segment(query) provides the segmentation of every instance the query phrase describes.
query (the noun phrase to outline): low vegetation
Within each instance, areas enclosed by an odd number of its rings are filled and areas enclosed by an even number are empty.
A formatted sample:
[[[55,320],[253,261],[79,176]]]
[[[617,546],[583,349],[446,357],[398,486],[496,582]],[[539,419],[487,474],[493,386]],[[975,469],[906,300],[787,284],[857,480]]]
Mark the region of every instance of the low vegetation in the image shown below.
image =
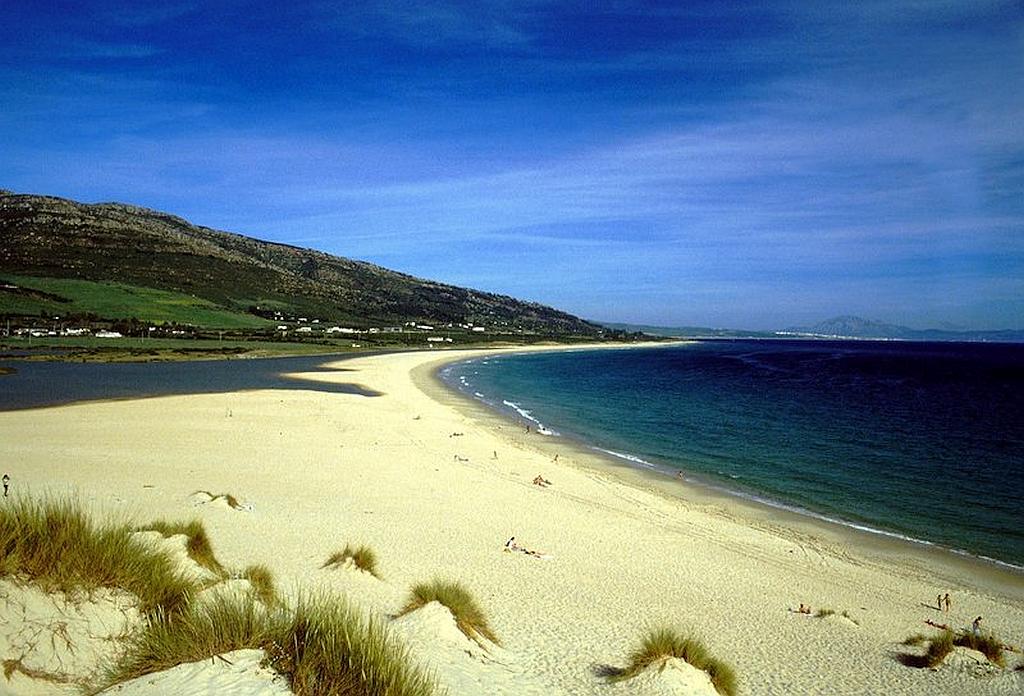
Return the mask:
[[[928,667],[933,668],[941,664],[946,657],[952,652],[954,645],[954,636],[952,632],[947,630],[935,638],[931,640],[925,653],[925,659]]]
[[[708,674],[717,692],[725,696],[735,696],[738,692],[735,673],[729,665],[711,656],[700,641],[684,637],[672,629],[663,627],[651,630],[644,636],[639,647],[629,655],[627,667],[611,676],[615,680],[625,680],[636,676],[648,667],[671,658],[679,659]]]
[[[392,641],[380,623],[362,618],[345,602],[320,595],[301,600],[275,644],[284,660],[275,663],[275,667],[288,677],[293,691],[300,696],[344,694],[375,696],[425,696],[434,692],[433,680],[411,665],[407,651]]]
[[[269,607],[277,606],[280,601],[277,594],[275,585],[271,571],[265,565],[250,565],[242,572],[241,576],[250,582],[253,594],[257,600]]]
[[[380,577],[377,571],[377,561],[375,552],[369,546],[363,545],[356,547],[347,544],[343,550],[332,554],[321,567],[324,568],[335,568],[340,566],[351,560],[356,567],[376,577]]]
[[[229,507],[235,510],[241,510],[243,506],[239,500],[233,495],[230,493],[222,493],[214,494],[206,490],[198,490],[192,495],[204,495],[208,497],[210,501],[214,501],[218,499],[223,499]]]
[[[910,636],[905,639],[901,644],[907,646],[915,646],[920,645],[930,640],[926,635],[918,633]]]
[[[121,588],[139,597],[144,624],[128,636],[121,656],[92,686],[94,694],[126,680],[244,648],[264,649],[267,665],[285,676],[297,695],[427,696],[435,691],[432,679],[411,665],[407,651],[392,641],[381,624],[363,617],[342,600],[319,595],[303,598],[290,610],[276,596],[270,571],[263,566],[251,566],[241,573],[253,585],[255,597],[221,593],[198,595],[199,585],[182,578],[168,555],[132,535],[136,530],[125,524],[97,524],[73,501],[16,499],[0,507],[0,576],[13,576],[33,582],[44,590],[77,593],[102,587]],[[179,534],[204,541],[194,545],[219,569],[201,524],[158,521],[142,528],[168,535]],[[55,681],[64,677],[31,670],[18,660],[8,659],[2,665],[7,676],[17,671],[33,678]]]
[[[267,655],[265,665],[281,673],[298,696],[340,695],[395,696],[428,696],[434,692],[434,685],[430,678],[410,665],[407,652],[392,641],[380,624],[363,618],[342,600],[319,595],[302,599],[293,611],[280,607],[271,609],[249,599],[220,595],[192,606],[177,617],[155,616],[131,642],[123,658],[109,669],[95,693],[118,683],[185,663],[199,661],[239,649],[263,649]]]
[[[199,520],[192,520],[188,522],[170,522],[158,520],[139,527],[139,531],[157,531],[165,537],[171,537],[177,535],[183,535],[187,537],[186,547],[188,554],[197,564],[219,576],[224,576],[225,570],[216,558],[207,534],[203,525]]]
[[[995,636],[988,633],[982,633],[975,635],[974,633],[965,631],[957,634],[953,641],[955,645],[976,650],[982,653],[991,662],[1001,667],[1005,666],[1005,662],[1003,652],[1003,643]]]
[[[460,583],[440,580],[434,580],[430,582],[417,584],[411,590],[409,599],[397,615],[402,616],[418,609],[431,602],[437,602],[447,607],[452,614],[459,629],[469,638],[483,645],[482,638],[500,646],[500,641],[490,626],[483,612],[471,594]]]
[[[198,587],[194,582],[182,577],[167,556],[131,536],[132,530],[128,525],[96,523],[73,501],[47,500],[39,502],[20,497],[0,507],[0,576],[19,576],[29,579],[45,590],[69,593],[86,592],[102,587],[122,589],[138,596],[142,612],[172,615],[183,610]]]
[[[992,663],[1001,667],[1005,666],[1004,649],[1001,640],[991,634],[975,634],[969,631],[954,632],[947,629],[932,639],[918,633],[903,640],[903,645],[927,645],[924,655],[901,654],[898,659],[906,666],[934,668],[940,665],[955,647],[964,647],[979,651]]]

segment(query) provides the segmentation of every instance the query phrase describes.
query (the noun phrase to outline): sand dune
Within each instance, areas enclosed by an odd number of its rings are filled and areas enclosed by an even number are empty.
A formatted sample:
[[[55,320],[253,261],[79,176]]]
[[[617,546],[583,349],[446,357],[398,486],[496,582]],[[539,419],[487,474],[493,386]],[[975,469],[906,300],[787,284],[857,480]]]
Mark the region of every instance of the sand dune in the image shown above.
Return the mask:
[[[711,653],[735,666],[742,694],[1021,693],[1024,673],[1007,670],[984,672],[952,663],[936,671],[906,667],[896,659],[905,636],[927,631],[926,618],[965,628],[977,614],[1008,643],[1024,644],[1024,577],[966,559],[851,532],[749,505],[612,464],[558,439],[529,434],[438,386],[430,373],[453,354],[408,353],[344,361],[344,371],[297,376],[359,384],[381,396],[290,390],[182,396],[0,413],[3,465],[14,479],[13,495],[71,494],[101,514],[126,516],[141,523],[155,518],[203,520],[219,560],[230,569],[264,563],[290,598],[311,587],[343,595],[388,626],[452,694],[690,693],[692,677],[677,666],[611,685],[601,674],[621,666],[647,626],[666,623],[703,640]],[[277,693],[278,687],[247,654],[231,667],[218,660],[188,666],[125,686],[124,693]],[[487,651],[459,634],[439,604],[393,620],[413,584],[434,578],[455,579],[474,591],[503,645]],[[348,544],[368,544],[377,552],[380,579],[351,568],[322,569],[329,554]],[[822,619],[794,612],[800,603],[848,610],[851,616]],[[513,534],[525,548],[542,550],[549,559],[502,550]],[[948,614],[927,605],[948,590],[956,603]],[[2,687],[33,694],[31,680],[17,675]],[[244,502],[245,511],[228,506],[224,493]],[[530,483],[539,473],[553,483],[547,488]],[[1010,654],[1010,668],[1022,659]]]

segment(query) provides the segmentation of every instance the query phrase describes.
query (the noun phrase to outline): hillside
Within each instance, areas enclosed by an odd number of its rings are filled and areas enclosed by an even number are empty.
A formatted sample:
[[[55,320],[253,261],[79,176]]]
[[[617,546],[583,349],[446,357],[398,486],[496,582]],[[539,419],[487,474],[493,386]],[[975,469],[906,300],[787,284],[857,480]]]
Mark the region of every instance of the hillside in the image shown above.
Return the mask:
[[[540,334],[555,336],[596,336],[602,331],[598,326],[553,308],[508,297],[420,279],[367,263],[194,225],[173,215],[120,203],[85,204],[65,199],[0,191],[0,278],[8,287],[0,290],[0,316],[47,311],[55,303],[74,301],[81,293],[103,294],[105,305],[150,307],[148,296],[163,298],[165,306],[195,303],[213,325],[236,326],[284,317],[309,317],[361,327],[391,325],[413,322],[433,324],[463,323],[486,327],[488,332]],[[136,313],[141,319],[160,320],[160,312],[152,317]],[[25,279],[45,279],[33,284]]]

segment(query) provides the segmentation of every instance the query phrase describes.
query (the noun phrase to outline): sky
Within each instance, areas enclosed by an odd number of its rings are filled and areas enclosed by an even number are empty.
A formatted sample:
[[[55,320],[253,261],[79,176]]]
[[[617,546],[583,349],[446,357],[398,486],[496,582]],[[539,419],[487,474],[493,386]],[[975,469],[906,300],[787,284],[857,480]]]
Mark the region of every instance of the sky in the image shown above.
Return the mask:
[[[128,202],[173,213],[199,224],[368,261],[414,275],[541,302],[598,321],[777,329],[848,313],[916,327],[1024,328],[1024,1],[932,0],[651,2],[514,0],[396,1],[3,0],[0,25],[0,188],[95,201]]]

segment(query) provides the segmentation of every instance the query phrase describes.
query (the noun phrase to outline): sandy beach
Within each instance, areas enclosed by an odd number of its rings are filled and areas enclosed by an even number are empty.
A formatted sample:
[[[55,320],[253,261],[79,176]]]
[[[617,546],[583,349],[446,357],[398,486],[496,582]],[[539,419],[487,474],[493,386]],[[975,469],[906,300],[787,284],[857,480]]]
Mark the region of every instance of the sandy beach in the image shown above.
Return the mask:
[[[1024,691],[1024,672],[1013,670],[1024,658],[1008,652],[1008,670],[993,670],[968,655],[938,670],[909,668],[897,660],[904,637],[927,631],[926,619],[964,629],[980,614],[987,628],[1011,645],[1024,645],[1024,576],[985,563],[822,523],[611,463],[571,442],[530,432],[447,389],[433,376],[440,364],[480,353],[425,352],[358,357],[336,363],[337,370],[293,377],[360,385],[368,395],[296,390],[177,396],[0,413],[0,467],[12,477],[12,496],[70,494],[100,514],[141,522],[154,518],[203,520],[220,561],[229,568],[264,563],[289,597],[318,588],[344,595],[363,610],[381,618],[451,694],[594,694],[689,693],[668,674],[610,684],[602,674],[623,664],[645,628],[666,623],[702,640],[712,654],[734,665],[742,694],[1016,694]],[[435,578],[459,580],[475,594],[502,643],[487,651],[451,631],[450,618],[425,611],[393,620],[413,584]],[[264,675],[254,682],[184,667],[181,673],[123,693],[279,693],[282,686]],[[321,569],[327,556],[348,544],[368,544],[378,553],[380,579],[351,568]],[[63,687],[18,676],[0,687],[16,693],[60,693]],[[238,510],[195,492],[230,493],[242,504]],[[837,613],[824,619],[795,612],[801,603]],[[502,551],[510,536],[541,556]],[[950,593],[951,611],[935,608],[936,595]],[[9,650],[14,639],[0,628],[0,648]],[[258,672],[258,660],[244,656],[252,668],[247,679]],[[543,488],[531,482],[540,474],[552,484]]]

